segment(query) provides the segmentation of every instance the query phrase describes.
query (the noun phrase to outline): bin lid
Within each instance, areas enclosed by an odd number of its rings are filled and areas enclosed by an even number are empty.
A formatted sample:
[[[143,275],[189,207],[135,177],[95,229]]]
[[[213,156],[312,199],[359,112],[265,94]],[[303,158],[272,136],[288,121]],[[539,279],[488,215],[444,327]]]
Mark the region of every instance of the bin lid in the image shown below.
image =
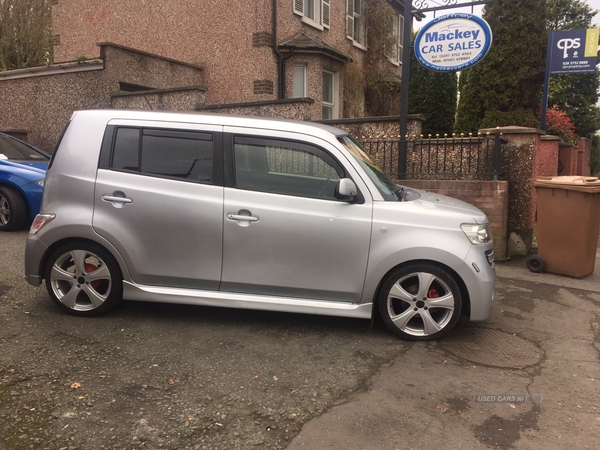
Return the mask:
[[[589,193],[600,193],[600,179],[597,177],[573,176],[555,176],[553,177],[540,177],[529,180],[531,185],[537,187],[558,188],[560,189],[577,191]]]

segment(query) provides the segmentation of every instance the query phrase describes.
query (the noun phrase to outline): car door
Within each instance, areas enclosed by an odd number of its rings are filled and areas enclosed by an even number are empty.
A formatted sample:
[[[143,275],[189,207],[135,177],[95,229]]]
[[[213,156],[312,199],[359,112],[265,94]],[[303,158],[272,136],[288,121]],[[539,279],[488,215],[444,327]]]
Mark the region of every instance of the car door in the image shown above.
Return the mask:
[[[222,161],[220,127],[205,127],[197,131],[169,129],[147,126],[120,125],[110,127],[105,137],[96,183],[93,227],[98,234],[108,240],[125,259],[131,279],[136,283],[148,285],[218,290],[221,275],[223,210]]]
[[[334,196],[338,179],[351,176],[332,155],[319,146],[297,141],[238,134],[225,135],[226,158],[231,167],[230,181],[224,192],[223,263],[221,290],[233,292],[346,302],[359,302],[365,278],[370,239],[372,207],[371,199],[361,195],[361,200],[352,202],[339,200]]]

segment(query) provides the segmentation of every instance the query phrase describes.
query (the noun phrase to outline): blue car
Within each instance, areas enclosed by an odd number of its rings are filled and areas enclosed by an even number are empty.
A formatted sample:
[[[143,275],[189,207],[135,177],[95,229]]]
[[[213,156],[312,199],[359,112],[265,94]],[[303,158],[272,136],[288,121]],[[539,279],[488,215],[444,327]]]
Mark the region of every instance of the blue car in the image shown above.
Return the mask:
[[[44,180],[49,161],[50,155],[20,140],[0,132],[0,231],[11,231],[25,228],[31,220],[39,211],[41,202]]]

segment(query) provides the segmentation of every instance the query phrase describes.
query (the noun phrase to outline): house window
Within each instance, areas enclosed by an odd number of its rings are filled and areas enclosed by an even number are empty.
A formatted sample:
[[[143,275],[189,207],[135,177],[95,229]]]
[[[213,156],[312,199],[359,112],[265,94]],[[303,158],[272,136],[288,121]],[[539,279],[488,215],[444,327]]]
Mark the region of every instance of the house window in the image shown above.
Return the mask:
[[[400,15],[396,15],[392,24],[392,32],[390,38],[389,46],[386,50],[386,53],[391,62],[395,64],[400,64],[402,61],[403,46],[404,30],[404,17]]]
[[[306,65],[293,65],[293,98],[302,98],[307,97],[306,69]]]
[[[329,28],[330,20],[330,0],[293,0],[293,5],[294,13],[301,16],[303,22],[320,29]]]
[[[322,88],[322,119],[338,119],[338,86],[337,73],[325,70],[323,71]]]
[[[366,34],[365,21],[364,0],[346,0],[347,8],[347,14],[346,29],[347,37],[360,47],[366,46]]]

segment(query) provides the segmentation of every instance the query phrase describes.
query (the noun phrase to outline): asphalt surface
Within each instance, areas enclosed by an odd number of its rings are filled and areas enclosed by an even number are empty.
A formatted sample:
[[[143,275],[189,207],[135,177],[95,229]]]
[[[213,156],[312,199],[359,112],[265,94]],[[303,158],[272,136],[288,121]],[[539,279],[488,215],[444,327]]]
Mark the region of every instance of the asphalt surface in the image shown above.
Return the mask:
[[[365,382],[364,389],[305,425],[287,450],[330,449],[414,449],[437,448],[485,449],[598,449],[600,443],[600,246],[596,256],[596,271],[581,280],[547,273],[535,274],[528,271],[524,258],[497,264],[496,294],[491,316],[484,324],[470,325],[476,330],[486,329],[501,330],[537,345],[541,351],[541,362],[525,368],[501,368],[491,365],[473,364],[444,350],[443,342],[412,345],[406,352],[393,358]],[[479,348],[475,344],[472,351],[492,352],[495,348]],[[489,403],[477,402],[482,398],[490,399]]]
[[[22,279],[25,232],[0,234],[0,449],[264,449],[422,449],[439,447],[473,449],[573,449],[598,448],[600,437],[600,275],[596,273],[581,280],[526,271],[524,259],[498,265],[496,295],[490,319],[482,324],[462,324],[441,342],[409,343],[397,340],[379,322],[238,310],[126,302],[104,316],[92,319],[75,318],[58,311],[43,287],[33,288]],[[496,332],[540,349],[541,360],[520,369],[494,365],[495,346],[466,341],[473,354],[458,356],[447,343],[462,339],[464,330]],[[492,363],[474,363],[476,353],[492,355]]]

